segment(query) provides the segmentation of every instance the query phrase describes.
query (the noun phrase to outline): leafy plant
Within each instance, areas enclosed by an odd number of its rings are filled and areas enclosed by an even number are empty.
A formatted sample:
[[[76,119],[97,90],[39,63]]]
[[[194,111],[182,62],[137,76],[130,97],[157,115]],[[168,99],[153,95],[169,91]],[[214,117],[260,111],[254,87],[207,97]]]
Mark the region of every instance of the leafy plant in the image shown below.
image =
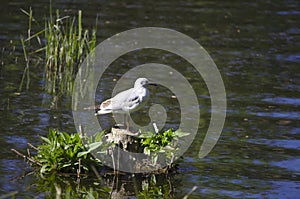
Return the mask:
[[[104,135],[106,131],[102,131],[90,137],[84,136],[78,133],[74,134],[70,134],[56,130],[50,129],[47,137],[41,137],[42,143],[37,147],[35,147],[29,143],[27,144],[32,148],[37,150],[37,155],[31,156],[29,152],[27,156],[14,149],[10,149],[18,155],[24,158],[38,168],[41,175],[48,174],[55,172],[61,173],[76,174],[79,176],[80,172],[86,173],[92,170],[95,172],[97,168],[103,168],[103,164],[96,158],[92,155],[92,151],[98,154],[108,155],[116,144],[108,142],[107,141]],[[159,156],[162,155],[168,166],[172,164],[180,145],[179,139],[190,134],[188,133],[184,133],[179,130],[175,131],[169,130],[157,134],[150,132],[144,133],[140,135],[140,146],[144,147],[144,154],[148,156],[144,161],[150,166],[158,166],[157,161]],[[151,156],[151,162],[149,162]],[[167,170],[170,167],[166,167]]]
[[[74,134],[70,134],[51,129],[49,132],[47,137],[41,137],[43,144],[39,145],[37,155],[32,158],[41,164],[40,173],[42,174],[49,173],[53,171],[61,172],[66,173],[76,173],[78,168],[81,167],[85,171],[89,171],[91,165],[95,163],[99,164],[98,160],[93,157],[90,153],[101,145],[101,142],[89,143],[85,145],[82,143],[82,139],[78,133]],[[97,136],[102,134],[105,132],[100,132]]]
[[[179,145],[178,144],[179,138],[189,135],[189,133],[185,133],[179,130],[175,131],[171,129],[168,130],[163,132],[156,133],[158,134],[152,132],[148,132],[141,135],[140,138],[142,138],[140,143],[144,148],[144,152],[145,154],[150,156],[151,154],[153,164],[156,164],[158,157],[160,153],[165,153],[166,157],[167,158],[169,163],[172,163],[178,149],[179,149]]]

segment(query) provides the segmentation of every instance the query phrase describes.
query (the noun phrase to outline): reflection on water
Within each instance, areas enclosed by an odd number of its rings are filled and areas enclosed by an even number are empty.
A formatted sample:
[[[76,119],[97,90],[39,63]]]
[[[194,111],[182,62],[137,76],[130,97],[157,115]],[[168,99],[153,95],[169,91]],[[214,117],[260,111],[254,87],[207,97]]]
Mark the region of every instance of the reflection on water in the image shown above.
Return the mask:
[[[300,65],[299,44],[300,40],[299,17],[300,2],[292,0],[252,2],[254,1],[183,1],[179,0],[151,1],[138,2],[134,1],[119,2],[115,1],[78,1],[74,2],[57,0],[53,4],[54,8],[59,8],[69,15],[83,9],[83,23],[88,27],[92,27],[98,15],[98,42],[121,31],[137,27],[154,26],[171,28],[184,33],[198,41],[211,54],[219,69],[225,84],[228,100],[228,111],[224,130],[219,141],[212,152],[202,160],[197,158],[199,148],[204,134],[208,127],[210,115],[210,103],[209,94],[204,82],[186,62],[177,56],[151,50],[147,52],[138,52],[119,58],[104,75],[106,82],[97,95],[100,102],[104,95],[108,95],[114,84],[112,78],[119,78],[132,67],[144,63],[155,62],[173,66],[183,72],[199,95],[201,117],[199,137],[178,163],[178,173],[171,179],[157,180],[158,184],[153,187],[153,181],[144,181],[139,177],[124,180],[124,191],[131,190],[130,195],[147,194],[151,185],[156,194],[161,190],[154,190],[155,187],[164,189],[171,192],[175,198],[182,197],[195,186],[199,187],[190,196],[190,198],[297,198],[300,191],[300,161],[300,121]],[[56,190],[52,183],[47,189],[38,189],[34,187],[45,185],[32,175],[16,179],[31,170],[26,163],[11,152],[10,147],[26,152],[27,142],[38,144],[40,135],[45,135],[50,127],[70,132],[75,132],[71,111],[71,99],[64,97],[56,101],[42,91],[43,64],[30,68],[32,75],[29,90],[18,93],[17,90],[25,65],[22,59],[22,50],[18,41],[20,35],[26,35],[27,19],[19,10],[32,7],[36,18],[40,20],[40,26],[43,26],[43,19],[49,8],[48,1],[39,0],[29,3],[17,0],[1,1],[0,32],[1,43],[0,62],[0,125],[2,153],[0,153],[0,195],[16,191],[18,197],[38,197],[55,196]],[[57,183],[66,195],[70,189],[77,190],[75,197],[80,197],[79,192],[103,197],[113,193],[104,187],[112,187],[112,181],[85,182],[94,186],[76,189],[78,185],[58,179]],[[160,101],[168,107],[168,125],[177,127],[179,110],[176,100],[160,91],[152,102]],[[109,125],[112,118],[108,116],[104,120]],[[120,182],[117,193],[123,190]],[[139,122],[140,118],[136,114],[134,118]],[[174,110],[170,104],[176,104]],[[137,182],[141,184],[137,189]]]

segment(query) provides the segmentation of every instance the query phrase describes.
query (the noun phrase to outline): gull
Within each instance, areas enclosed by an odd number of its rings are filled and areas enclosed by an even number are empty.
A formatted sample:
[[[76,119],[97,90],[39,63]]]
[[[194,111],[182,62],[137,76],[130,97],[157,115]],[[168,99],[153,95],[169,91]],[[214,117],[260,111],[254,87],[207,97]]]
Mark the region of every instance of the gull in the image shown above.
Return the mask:
[[[129,128],[129,124],[128,117],[130,113],[136,111],[141,108],[145,105],[149,97],[149,92],[147,88],[145,87],[148,85],[157,85],[153,83],[150,83],[148,79],[146,78],[139,78],[134,82],[134,87],[119,93],[113,97],[102,102],[100,106],[98,106],[98,111],[94,114],[96,115],[100,115],[114,112],[115,113],[123,113],[125,117],[126,129],[128,132]]]

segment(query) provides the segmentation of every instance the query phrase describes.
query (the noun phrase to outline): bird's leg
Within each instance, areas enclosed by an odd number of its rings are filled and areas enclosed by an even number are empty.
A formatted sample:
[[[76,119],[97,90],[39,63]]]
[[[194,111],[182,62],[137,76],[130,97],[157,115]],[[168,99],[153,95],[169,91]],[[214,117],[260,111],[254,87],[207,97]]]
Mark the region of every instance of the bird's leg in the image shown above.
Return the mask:
[[[123,114],[123,126],[125,129],[126,121],[126,114]]]
[[[125,117],[126,121],[125,119],[126,127],[126,131],[129,131],[129,115],[127,114],[125,114]]]
[[[125,113],[122,115],[124,116],[123,119],[123,123],[124,129],[127,124],[127,114]]]

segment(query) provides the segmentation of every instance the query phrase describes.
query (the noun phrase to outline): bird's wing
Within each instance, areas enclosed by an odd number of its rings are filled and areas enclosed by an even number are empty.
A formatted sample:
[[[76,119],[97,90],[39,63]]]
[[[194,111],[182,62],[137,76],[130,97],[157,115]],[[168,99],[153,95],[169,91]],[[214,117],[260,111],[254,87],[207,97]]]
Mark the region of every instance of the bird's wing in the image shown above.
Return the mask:
[[[145,96],[144,97],[146,90],[144,89],[140,89],[142,88],[137,89],[133,88],[125,103],[123,105],[123,109],[127,110],[128,111],[136,109],[138,106],[142,105],[142,101]]]
[[[103,102],[102,103],[100,107],[101,110],[106,112],[109,111],[122,111],[123,109],[124,103],[126,104],[128,100],[128,98],[131,94],[133,90],[134,89],[130,89],[119,93],[115,96],[114,97]]]
[[[123,112],[132,111],[140,106],[144,98],[147,91],[144,89],[138,88],[140,89],[132,88],[127,90],[126,90],[117,94],[117,95],[112,98],[105,101],[101,103],[100,110],[96,113],[99,114],[104,114],[112,112]]]

